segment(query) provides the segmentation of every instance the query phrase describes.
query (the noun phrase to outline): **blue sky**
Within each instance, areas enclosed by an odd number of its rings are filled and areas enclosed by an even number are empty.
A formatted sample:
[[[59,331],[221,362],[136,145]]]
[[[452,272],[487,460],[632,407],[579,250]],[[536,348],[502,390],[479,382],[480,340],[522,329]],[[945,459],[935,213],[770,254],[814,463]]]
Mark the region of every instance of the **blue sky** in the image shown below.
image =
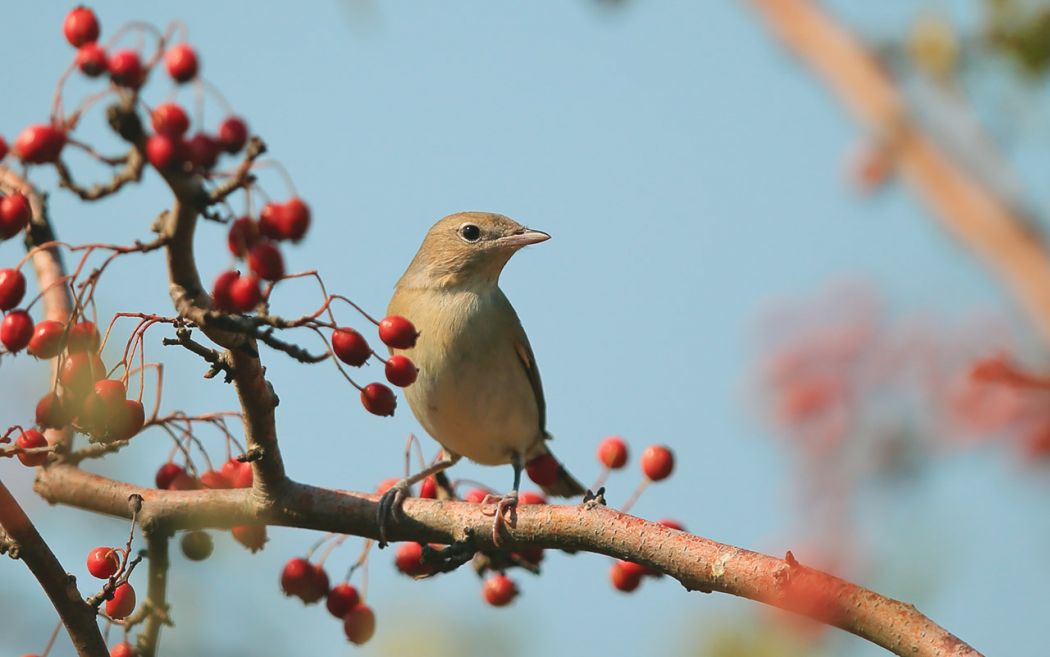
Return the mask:
[[[756,320],[772,301],[804,297],[843,277],[870,280],[897,313],[963,318],[981,312],[1017,313],[966,251],[946,238],[906,191],[894,186],[872,199],[859,198],[845,183],[842,166],[859,134],[823,89],[773,42],[744,3],[628,3],[617,11],[593,2],[314,3],[309,7],[187,1],[177,5],[98,2],[104,38],[126,19],[185,20],[209,81],[217,85],[291,173],[316,220],[306,241],[284,252],[290,269],[319,268],[330,288],[379,313],[428,226],[443,215],[460,210],[495,210],[553,234],[553,240],[516,255],[503,276],[503,287],[524,321],[542,369],[557,454],[586,481],[598,474],[592,453],[600,437],[619,432],[636,448],[659,441],[676,448],[678,475],[649,491],[635,510],[643,516],[675,516],[700,535],[779,555],[806,535],[788,498],[791,455],[755,414],[747,377],[754,362]],[[878,514],[857,520],[879,538],[878,566],[859,576],[887,595],[905,597],[987,654],[1035,654],[1044,637],[1030,613],[1048,604],[1050,531],[1036,523],[1047,485],[995,451],[951,457]],[[481,603],[478,584],[467,571],[419,584],[396,575],[387,553],[374,553],[369,598],[378,613],[379,633],[358,655],[484,655],[503,648],[510,654],[683,654],[722,625],[754,623],[753,602],[687,593],[671,582],[649,582],[633,597],[611,592],[605,558],[551,555],[542,578],[518,577],[525,593],[510,610],[494,610]],[[176,556],[172,583],[176,629],[164,633],[161,646],[170,654],[284,654],[303,650],[342,654],[349,651],[339,625],[322,608],[304,608],[276,591],[280,565],[316,539],[311,533],[277,529],[265,551],[252,557],[221,536],[213,559],[197,565]],[[369,417],[330,366],[305,367],[267,353],[268,370],[281,400],[277,418],[287,467],[296,480],[366,490],[398,471],[405,435],[421,431],[405,405],[393,420]],[[5,11],[4,72],[5,99],[0,131],[10,141],[22,126],[46,118],[54,82],[73,54],[61,37],[62,3],[18,3]],[[51,208],[61,238],[76,242],[146,237],[149,223],[168,201],[156,176],[149,172],[143,185],[89,208],[56,190]],[[83,576],[82,558],[92,546],[122,541],[124,523],[47,507],[30,493],[31,475],[10,461],[0,468],[67,566]],[[20,564],[0,563],[0,605],[6,617],[0,648],[9,654],[40,650],[53,614]],[[170,312],[161,256],[130,257],[103,278],[99,309]],[[235,407],[231,388],[198,379],[204,368],[186,354],[163,351],[157,331],[147,351],[167,364],[165,408],[201,412]],[[1,410],[10,423],[23,420],[46,385],[44,368],[23,358],[3,362]],[[166,436],[156,431],[99,470],[146,485],[167,452]],[[222,228],[204,224],[198,238],[202,273],[209,278],[228,265]],[[879,11],[839,2],[873,30],[900,25],[908,3],[888,3]],[[275,309],[289,317],[318,304],[314,289],[301,283],[278,294]],[[506,488],[511,472],[462,465],[456,473]],[[833,645],[838,654],[881,654],[858,640],[838,637]],[[82,137],[111,145],[98,113],[86,119]],[[638,480],[633,472],[612,480],[611,501],[623,500]],[[331,560],[333,576],[354,557],[355,543]],[[0,244],[0,263],[21,257],[17,243]],[[168,94],[167,81],[157,81],[147,95],[155,103]],[[270,173],[263,184],[279,196],[281,181]],[[41,171],[33,180],[53,187],[52,173]],[[915,587],[920,574],[937,585]]]

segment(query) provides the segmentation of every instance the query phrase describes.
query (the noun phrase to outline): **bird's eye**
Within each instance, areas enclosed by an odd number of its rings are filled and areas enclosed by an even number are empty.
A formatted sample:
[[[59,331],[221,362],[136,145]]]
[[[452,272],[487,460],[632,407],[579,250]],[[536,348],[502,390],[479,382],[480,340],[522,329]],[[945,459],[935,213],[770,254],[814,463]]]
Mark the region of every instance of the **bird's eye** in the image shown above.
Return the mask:
[[[472,224],[464,224],[459,231],[463,239],[469,242],[477,242],[480,238],[481,232],[479,226]]]

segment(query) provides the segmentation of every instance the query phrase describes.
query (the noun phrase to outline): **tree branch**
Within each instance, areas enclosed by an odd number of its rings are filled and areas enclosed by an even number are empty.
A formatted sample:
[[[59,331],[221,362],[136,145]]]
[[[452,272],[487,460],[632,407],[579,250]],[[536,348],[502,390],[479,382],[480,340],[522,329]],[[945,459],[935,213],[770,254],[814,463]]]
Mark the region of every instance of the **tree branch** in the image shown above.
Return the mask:
[[[977,657],[979,653],[920,613],[912,606],[798,564],[694,536],[597,505],[562,506],[548,505],[523,505],[499,548],[491,543],[491,520],[478,504],[410,498],[405,501],[403,516],[395,520],[388,531],[392,540],[447,544],[472,539],[479,550],[546,548],[591,552],[634,561],[676,578],[686,589],[729,593],[799,613],[840,628],[907,657]],[[40,471],[35,490],[49,501],[123,517],[128,516],[127,495],[138,494],[145,499],[139,519],[144,531],[154,532],[193,528],[227,528],[239,525],[265,523],[379,538],[376,516],[377,495],[330,490],[289,481],[275,498],[263,499],[248,490],[168,491],[140,488],[60,465]]]
[[[968,246],[1001,278],[1027,311],[1045,342],[1050,343],[1050,261],[1043,238],[1002,199],[970,172],[958,165],[908,117],[904,99],[890,76],[861,41],[810,0],[750,0],[761,15],[789,48],[818,73],[859,122],[877,133],[886,134],[890,149],[903,175],[948,231]]]
[[[169,609],[166,601],[167,578],[169,566],[168,552],[170,533],[153,531],[143,531],[147,544],[148,574],[148,588],[143,610],[146,615],[145,630],[139,634],[137,645],[137,656],[142,657],[154,657],[156,654],[160,630],[163,625],[170,625]]]
[[[0,480],[0,527],[18,546],[18,558],[24,562],[36,578],[53,604],[69,634],[77,654],[83,657],[108,657],[108,652],[98,627],[95,609],[86,603],[77,587],[75,578],[66,572],[57,559],[5,485]]]

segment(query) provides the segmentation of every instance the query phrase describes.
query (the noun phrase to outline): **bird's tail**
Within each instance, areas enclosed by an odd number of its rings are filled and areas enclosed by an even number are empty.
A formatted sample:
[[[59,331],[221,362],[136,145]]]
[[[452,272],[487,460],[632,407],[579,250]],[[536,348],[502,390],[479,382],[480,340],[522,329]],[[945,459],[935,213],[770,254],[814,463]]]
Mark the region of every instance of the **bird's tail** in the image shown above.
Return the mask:
[[[565,467],[548,451],[530,462],[530,467],[542,460],[552,460],[556,468],[552,468],[555,472],[544,477],[539,477],[546,482],[539,485],[546,495],[551,496],[571,498],[584,495],[588,490],[565,469]]]

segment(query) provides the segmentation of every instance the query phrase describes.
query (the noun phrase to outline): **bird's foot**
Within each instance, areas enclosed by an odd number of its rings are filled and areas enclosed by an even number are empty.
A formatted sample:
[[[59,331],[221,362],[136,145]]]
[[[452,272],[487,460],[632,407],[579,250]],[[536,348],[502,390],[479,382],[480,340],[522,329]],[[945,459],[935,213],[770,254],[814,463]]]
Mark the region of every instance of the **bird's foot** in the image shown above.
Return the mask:
[[[486,504],[496,501],[496,506],[493,513],[494,517],[492,531],[492,538],[494,546],[499,547],[501,542],[501,529],[505,523],[504,516],[509,510],[510,514],[509,526],[513,527],[516,519],[514,513],[518,504],[518,495],[517,491],[513,491],[499,498],[493,495],[486,496],[482,503]]]
[[[402,482],[398,482],[383,494],[377,506],[377,520],[380,537],[378,547],[383,548],[388,545],[387,536],[387,527],[390,520],[399,509],[402,502],[407,495],[408,485]]]

